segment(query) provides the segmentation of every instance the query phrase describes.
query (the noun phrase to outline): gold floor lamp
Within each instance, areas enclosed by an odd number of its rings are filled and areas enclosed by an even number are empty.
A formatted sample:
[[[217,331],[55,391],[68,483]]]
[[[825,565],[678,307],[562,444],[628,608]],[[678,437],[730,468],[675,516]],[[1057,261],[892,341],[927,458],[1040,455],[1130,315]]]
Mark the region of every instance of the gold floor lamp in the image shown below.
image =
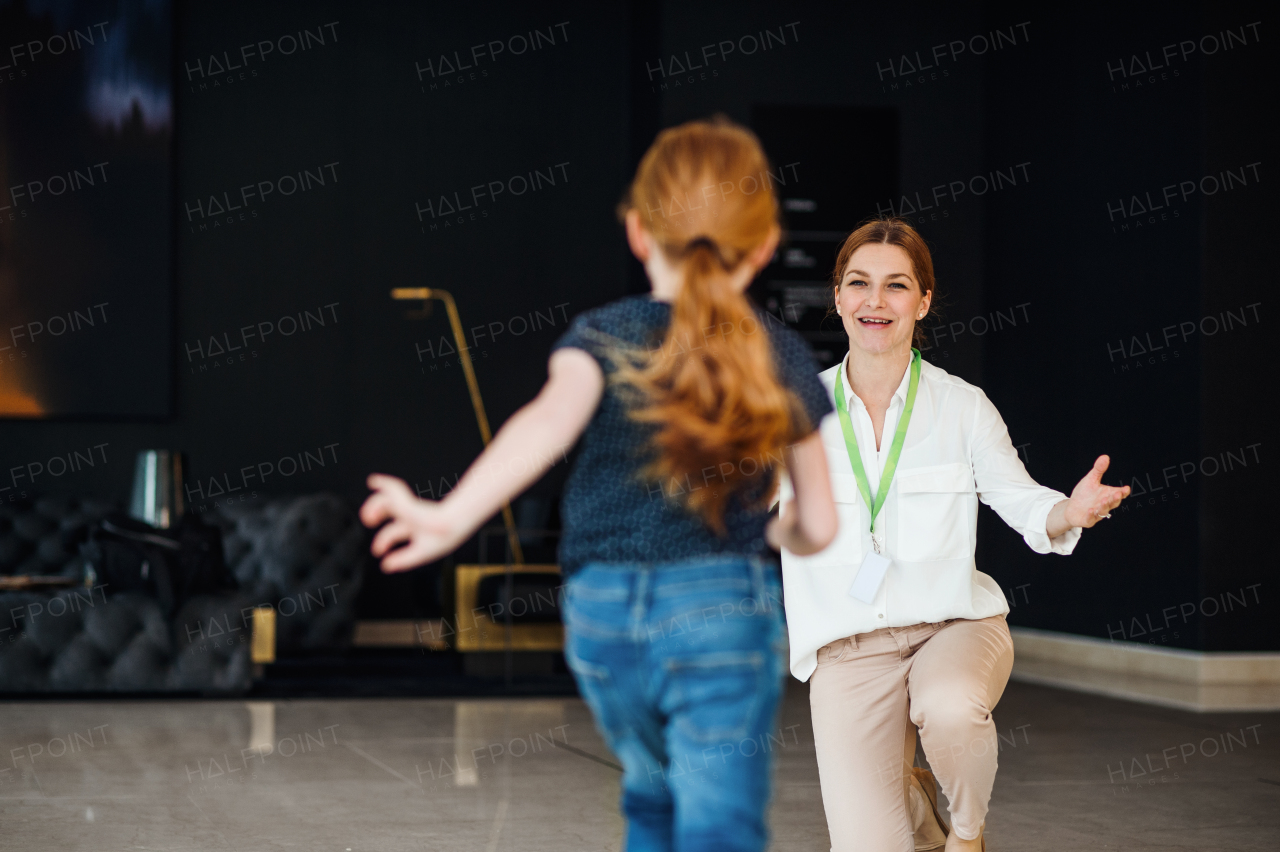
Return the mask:
[[[455,571],[456,634],[452,637],[455,649],[462,652],[493,651],[560,651],[563,647],[563,627],[558,621],[512,624],[508,616],[524,613],[504,612],[502,619],[495,619],[493,611],[476,605],[481,582],[489,577],[506,576],[509,589],[512,574],[560,574],[559,566],[554,564],[526,565],[510,503],[503,503],[502,515],[512,558],[510,565],[457,565]],[[486,447],[491,441],[491,432],[455,301],[450,293],[441,288],[394,288],[391,293],[394,300],[424,301],[438,300],[444,303],[470,395],[482,440]],[[525,602],[525,608],[542,606],[542,596],[537,594],[532,602]],[[514,610],[515,601],[509,597],[507,610]]]

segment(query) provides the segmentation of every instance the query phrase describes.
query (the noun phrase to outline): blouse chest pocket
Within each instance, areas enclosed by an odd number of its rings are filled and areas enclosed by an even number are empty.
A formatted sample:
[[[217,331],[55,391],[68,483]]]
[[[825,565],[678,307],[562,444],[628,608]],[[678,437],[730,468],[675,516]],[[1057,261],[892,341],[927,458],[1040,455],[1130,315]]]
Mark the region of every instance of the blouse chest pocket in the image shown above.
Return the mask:
[[[903,560],[920,562],[967,558],[970,554],[970,502],[976,498],[976,488],[971,468],[962,462],[898,471],[894,483],[897,493],[897,509],[896,513],[897,543],[894,554]]]

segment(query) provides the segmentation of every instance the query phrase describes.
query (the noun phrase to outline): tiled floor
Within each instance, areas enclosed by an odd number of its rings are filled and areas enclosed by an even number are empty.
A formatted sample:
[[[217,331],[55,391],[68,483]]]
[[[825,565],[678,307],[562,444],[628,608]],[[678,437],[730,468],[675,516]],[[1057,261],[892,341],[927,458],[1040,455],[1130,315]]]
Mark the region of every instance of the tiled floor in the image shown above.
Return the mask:
[[[621,822],[616,810],[618,775],[581,702],[567,699],[468,700],[356,699],[260,702],[193,701],[9,703],[0,707],[0,850],[39,850],[400,850],[606,850],[620,847]],[[1050,850],[1274,850],[1280,848],[1280,713],[1197,714],[1012,683],[996,714],[1004,747],[987,831],[991,852]],[[807,710],[807,686],[794,685],[781,716],[772,822],[775,850],[828,849]]]

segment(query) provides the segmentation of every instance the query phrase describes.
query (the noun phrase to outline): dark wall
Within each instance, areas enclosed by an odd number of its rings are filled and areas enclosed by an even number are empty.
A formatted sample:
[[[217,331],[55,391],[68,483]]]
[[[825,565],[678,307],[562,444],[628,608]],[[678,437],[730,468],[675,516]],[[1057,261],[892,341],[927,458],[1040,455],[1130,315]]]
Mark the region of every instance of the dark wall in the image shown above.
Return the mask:
[[[942,301],[925,357],[989,392],[1036,479],[1067,492],[1102,451],[1114,458],[1107,481],[1136,484],[1130,507],[1087,534],[1072,558],[1037,556],[984,509],[978,559],[1012,599],[1011,623],[1187,648],[1278,648],[1262,539],[1265,526],[1266,375],[1262,251],[1271,190],[1255,176],[1211,198],[1196,192],[1145,215],[1131,204],[1170,185],[1258,162],[1273,139],[1267,102],[1271,50],[1256,36],[1212,56],[1197,51],[1152,74],[1136,73],[1130,57],[1260,20],[1260,6],[1151,5],[1138,9],[1044,11],[1007,3],[850,7],[830,3],[603,4],[567,3],[437,7],[391,3],[179,4],[177,31],[175,416],[162,422],[0,422],[0,474],[93,446],[101,462],[61,476],[20,481],[1,500],[29,493],[127,494],[136,450],[176,446],[189,453],[197,503],[241,495],[332,489],[358,503],[368,471],[399,473],[430,497],[449,489],[481,445],[443,310],[415,320],[387,296],[393,286],[441,286],[456,295],[491,422],[495,428],[538,389],[548,349],[573,314],[644,286],[612,211],[641,152],[660,127],[719,111],[746,123],[756,103],[892,108],[898,116],[900,194],[879,209],[912,217],[932,245]],[[365,613],[394,617],[431,606],[423,573],[371,581]],[[566,472],[561,465],[535,488],[523,511],[540,523]],[[1212,337],[1198,331],[1202,318],[1249,306],[1248,323]],[[1147,335],[1195,321],[1197,332],[1143,355]],[[544,41],[516,56],[511,38],[537,30]],[[307,48],[284,55],[287,34],[313,33]],[[512,179],[538,171],[538,187],[517,196]],[[1211,477],[1200,472],[1210,455],[1232,468]],[[770,47],[747,53],[752,34]],[[820,181],[800,160],[799,179]]]
[[[1270,136],[1257,90],[1273,60],[1249,23],[1261,20],[1260,5],[1113,9],[1103,26],[1068,9],[1036,13],[1042,39],[1002,73],[989,66],[985,84],[988,157],[994,162],[1021,151],[1044,165],[1031,192],[993,196],[987,200],[987,302],[990,307],[1030,298],[1036,309],[1030,335],[989,334],[983,386],[1004,414],[1016,444],[1028,443],[1029,470],[1038,480],[1068,492],[1100,453],[1111,454],[1108,483],[1132,485],[1133,495],[1111,518],[1087,533],[1070,560],[1035,556],[991,513],[983,513],[981,567],[1008,588],[1026,585],[1010,618],[1012,623],[1169,647],[1233,650],[1277,648],[1274,566],[1261,552],[1264,507],[1270,503],[1263,462],[1269,425],[1250,364],[1267,353],[1261,242],[1272,192],[1261,180],[1262,151]],[[1237,35],[1230,51],[1214,47],[1228,28]],[[987,11],[993,25],[1009,6],[994,3]],[[1235,172],[1228,192],[1215,188],[1226,170]],[[1176,44],[1170,60],[1161,51]]]
[[[176,270],[176,410],[166,422],[0,422],[0,454],[4,471],[93,446],[98,463],[63,475],[21,480],[0,498],[55,493],[127,496],[137,449],[170,446],[187,451],[196,509],[230,498],[331,489],[357,503],[369,471],[394,472],[435,497],[453,484],[482,444],[444,310],[413,321],[388,295],[393,286],[440,286],[455,295],[491,422],[496,426],[532,395],[545,375],[545,355],[572,315],[623,293],[624,249],[612,211],[628,173],[627,10],[566,1],[537,8],[511,3],[475,9],[387,3],[181,3],[177,14]],[[385,579],[384,613],[403,611],[409,578]],[[554,494],[564,467],[538,487]],[[521,43],[539,29],[536,50]]]
[[[1204,59],[1200,107],[1205,117],[1204,147],[1199,175],[1218,175],[1228,169],[1249,179],[1245,186],[1230,178],[1231,188],[1205,198],[1200,236],[1203,252],[1199,317],[1205,324],[1201,360],[1201,448],[1196,464],[1201,481],[1199,500],[1201,637],[1206,650],[1280,647],[1276,629],[1277,561],[1267,545],[1276,503],[1267,454],[1276,446],[1276,421],[1271,404],[1276,382],[1267,380],[1267,358],[1277,350],[1276,329],[1270,316],[1273,279],[1264,263],[1266,246],[1274,240],[1276,218],[1274,186],[1261,182],[1277,144],[1275,110],[1263,105],[1274,102],[1277,74],[1275,47],[1265,50],[1250,28],[1248,50],[1235,45],[1229,54]],[[1201,32],[1214,32],[1243,23],[1237,10],[1211,8],[1201,17]],[[1260,21],[1263,7],[1255,5],[1243,21]],[[1210,317],[1218,318],[1221,330],[1215,331]]]
[[[893,108],[898,114],[901,145],[898,185],[907,199],[886,197],[873,210],[850,210],[844,227],[851,231],[861,218],[878,213],[911,215],[931,245],[937,271],[941,322],[968,321],[982,311],[982,200],[962,194],[931,204],[930,187],[968,180],[984,171],[981,109],[983,59],[962,55],[922,74],[911,74],[899,59],[949,40],[983,31],[981,8],[975,4],[937,4],[925,15],[906,15],[892,6],[813,3],[724,2],[712,4],[666,4],[663,12],[661,72],[656,52],[641,70],[650,88],[637,96],[661,97],[662,123],[666,126],[719,111],[748,124],[753,103]],[[947,326],[932,337],[927,357],[946,369],[975,382],[981,374],[982,346],[973,336],[950,334]],[[673,59],[702,63],[700,50],[711,43],[718,46],[704,69],[689,73],[670,73]],[[804,155],[799,157],[797,186],[824,180],[824,174],[806,168]],[[848,168],[883,169],[887,164],[850,159]],[[747,56],[753,34],[771,47]],[[718,44],[728,41],[738,46],[721,59]],[[766,29],[785,37],[785,45],[761,35]],[[882,129],[867,125],[859,132],[874,135]],[[819,260],[829,268],[835,261],[834,253]],[[916,208],[917,193],[931,209]]]

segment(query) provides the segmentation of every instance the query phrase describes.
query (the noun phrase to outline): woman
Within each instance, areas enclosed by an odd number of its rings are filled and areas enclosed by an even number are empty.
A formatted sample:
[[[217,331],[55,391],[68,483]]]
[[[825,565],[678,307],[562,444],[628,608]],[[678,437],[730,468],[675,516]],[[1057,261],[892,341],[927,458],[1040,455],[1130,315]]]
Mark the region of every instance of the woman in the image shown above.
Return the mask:
[[[833,545],[813,556],[782,554],[785,598],[793,676],[810,681],[811,708],[824,805],[834,852],[902,852],[945,845],[947,852],[983,849],[982,832],[996,769],[997,739],[991,715],[1012,670],[1013,648],[1004,616],[1009,610],[999,586],[974,566],[978,500],[990,505],[1036,552],[1070,554],[1081,534],[1117,506],[1130,490],[1100,484],[1109,459],[1102,455],[1069,497],[1035,483],[1023,468],[998,411],[981,390],[924,361],[912,346],[935,295],[932,259],[921,236],[902,219],[866,223],[845,239],[833,276],[834,307],[849,337],[848,357],[820,375],[838,411],[821,426],[841,528]],[[913,769],[916,727],[931,766],[950,802],[950,837],[937,815],[932,777]]]
[[[832,410],[808,348],[795,332],[767,325],[742,294],[758,270],[770,260],[778,240],[777,208],[762,150],[753,135],[724,121],[691,123],[662,132],[644,158],[620,212],[631,249],[647,270],[653,294],[628,297],[580,315],[553,347],[547,383],[536,398],[513,415],[448,496],[438,502],[417,500],[401,480],[374,474],[361,518],[370,526],[387,522],[372,543],[385,571],[401,571],[450,553],[511,498],[533,483],[562,451],[586,433],[563,495],[560,564],[568,583],[564,604],[567,661],[604,737],[624,766],[621,805],[628,822],[627,850],[763,850],[771,750],[759,746],[771,729],[781,687],[783,641],[778,582],[760,554],[767,545],[812,554],[830,542],[838,529],[822,443],[814,427]],[[797,489],[795,509],[770,522],[767,502],[780,472],[773,459],[782,460]]]

